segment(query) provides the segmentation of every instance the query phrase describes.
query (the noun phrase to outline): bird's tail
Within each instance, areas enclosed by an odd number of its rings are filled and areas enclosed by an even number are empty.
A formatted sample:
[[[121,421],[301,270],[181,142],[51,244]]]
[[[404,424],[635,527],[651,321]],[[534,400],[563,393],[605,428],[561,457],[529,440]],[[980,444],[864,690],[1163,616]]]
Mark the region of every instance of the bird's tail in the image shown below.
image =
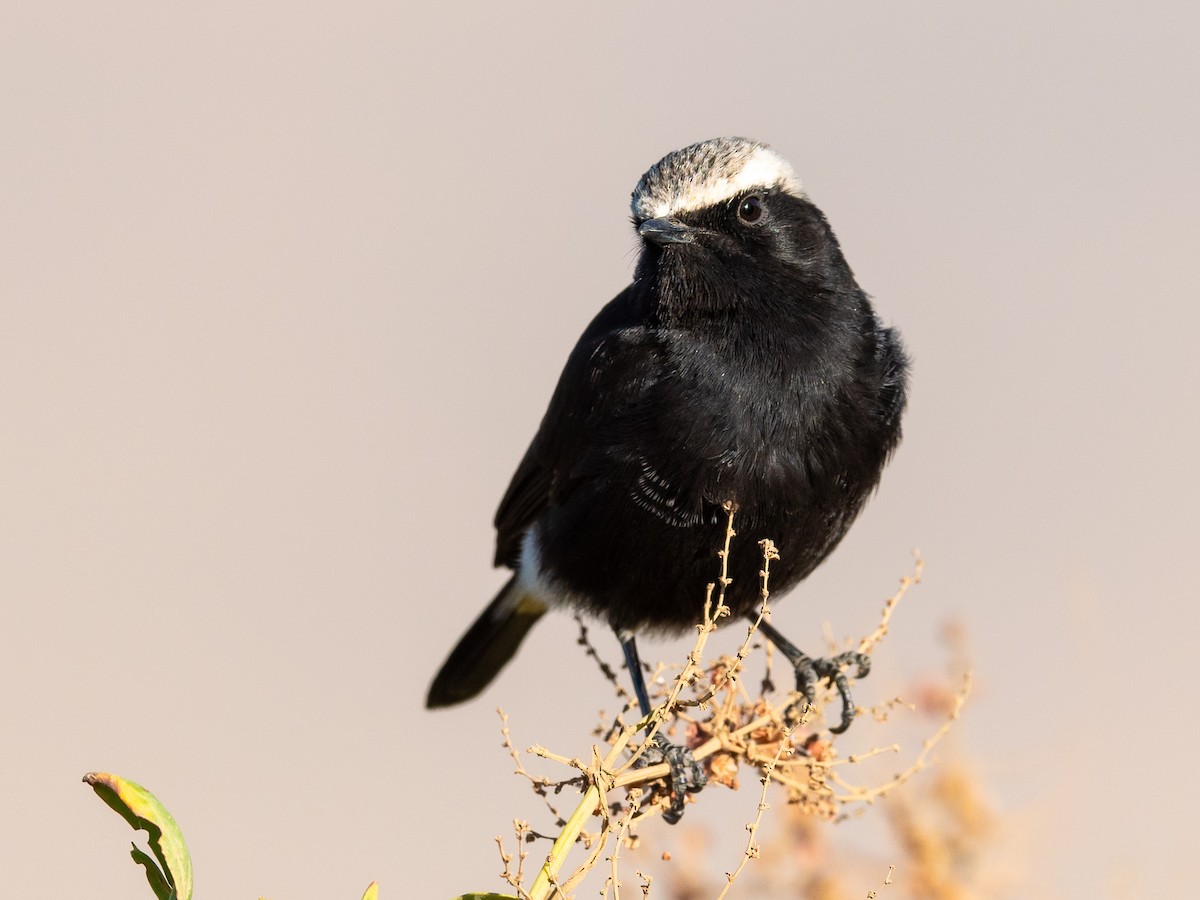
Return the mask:
[[[494,678],[515,653],[527,633],[548,608],[544,603],[524,591],[515,574],[461,638],[433,680],[426,699],[426,707],[431,709],[454,705],[472,698],[481,692]]]

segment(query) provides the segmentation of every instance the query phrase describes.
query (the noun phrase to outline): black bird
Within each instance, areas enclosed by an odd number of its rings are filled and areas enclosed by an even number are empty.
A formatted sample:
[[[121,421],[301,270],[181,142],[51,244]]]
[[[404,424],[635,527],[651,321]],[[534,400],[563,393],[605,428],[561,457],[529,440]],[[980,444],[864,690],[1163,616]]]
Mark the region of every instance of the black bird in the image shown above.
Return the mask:
[[[632,195],[633,222],[642,245],[633,283],[602,309],[581,337],[567,362],[545,416],[498,509],[495,563],[515,573],[454,648],[428,691],[428,707],[452,705],[477,695],[512,656],[530,627],[552,606],[574,608],[608,622],[621,640],[644,715],[650,711],[633,635],[683,633],[700,621],[705,585],[715,580],[727,515],[722,506],[731,501],[737,510],[726,601],[734,616],[756,615],[759,603],[760,538],[772,537],[782,553],[770,572],[775,597],[807,576],[837,545],[877,485],[885,462],[900,439],[908,363],[896,332],[882,326],[852,273],[824,216],[807,197],[790,165],[767,145],[740,138],[718,138],[686,147],[664,157],[642,177]],[[829,679],[842,693],[842,731],[854,715],[842,668],[853,663],[866,675],[866,660],[850,653],[833,659],[811,659],[766,625],[763,632],[796,667],[798,688],[812,701],[818,681]]]

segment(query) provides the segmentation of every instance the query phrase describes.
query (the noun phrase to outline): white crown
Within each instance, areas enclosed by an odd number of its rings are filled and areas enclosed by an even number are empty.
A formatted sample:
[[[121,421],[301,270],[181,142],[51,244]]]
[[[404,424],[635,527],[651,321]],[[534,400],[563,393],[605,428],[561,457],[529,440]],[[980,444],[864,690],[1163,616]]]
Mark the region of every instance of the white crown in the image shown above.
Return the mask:
[[[691,145],[668,154],[643,175],[632,195],[631,208],[636,221],[672,216],[725,202],[756,188],[781,190],[798,197],[805,197],[800,181],[789,163],[765,144],[734,137],[714,139]]]

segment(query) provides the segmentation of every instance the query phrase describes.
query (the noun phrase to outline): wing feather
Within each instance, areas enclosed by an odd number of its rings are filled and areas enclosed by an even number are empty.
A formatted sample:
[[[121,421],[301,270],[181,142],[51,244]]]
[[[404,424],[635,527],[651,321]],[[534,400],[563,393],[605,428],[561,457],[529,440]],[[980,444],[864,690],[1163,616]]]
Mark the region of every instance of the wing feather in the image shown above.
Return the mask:
[[[639,298],[632,285],[607,304],[584,332],[567,361],[542,423],[521,461],[499,505],[494,522],[497,531],[495,565],[513,567],[519,557],[524,534],[550,505],[564,502],[580,482],[594,476],[604,466],[595,466],[596,456],[604,453],[606,431],[630,409],[635,407],[656,374],[656,340],[653,330],[645,324]]]

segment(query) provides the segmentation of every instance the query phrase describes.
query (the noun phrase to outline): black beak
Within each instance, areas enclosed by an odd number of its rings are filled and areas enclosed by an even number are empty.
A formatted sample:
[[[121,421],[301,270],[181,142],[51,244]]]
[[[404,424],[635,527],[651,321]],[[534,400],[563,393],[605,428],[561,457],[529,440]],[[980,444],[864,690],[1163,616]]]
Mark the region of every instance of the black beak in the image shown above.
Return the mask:
[[[691,243],[694,239],[694,233],[690,227],[677,220],[663,217],[646,220],[638,226],[639,235],[645,240],[660,245],[665,245],[675,243]]]

